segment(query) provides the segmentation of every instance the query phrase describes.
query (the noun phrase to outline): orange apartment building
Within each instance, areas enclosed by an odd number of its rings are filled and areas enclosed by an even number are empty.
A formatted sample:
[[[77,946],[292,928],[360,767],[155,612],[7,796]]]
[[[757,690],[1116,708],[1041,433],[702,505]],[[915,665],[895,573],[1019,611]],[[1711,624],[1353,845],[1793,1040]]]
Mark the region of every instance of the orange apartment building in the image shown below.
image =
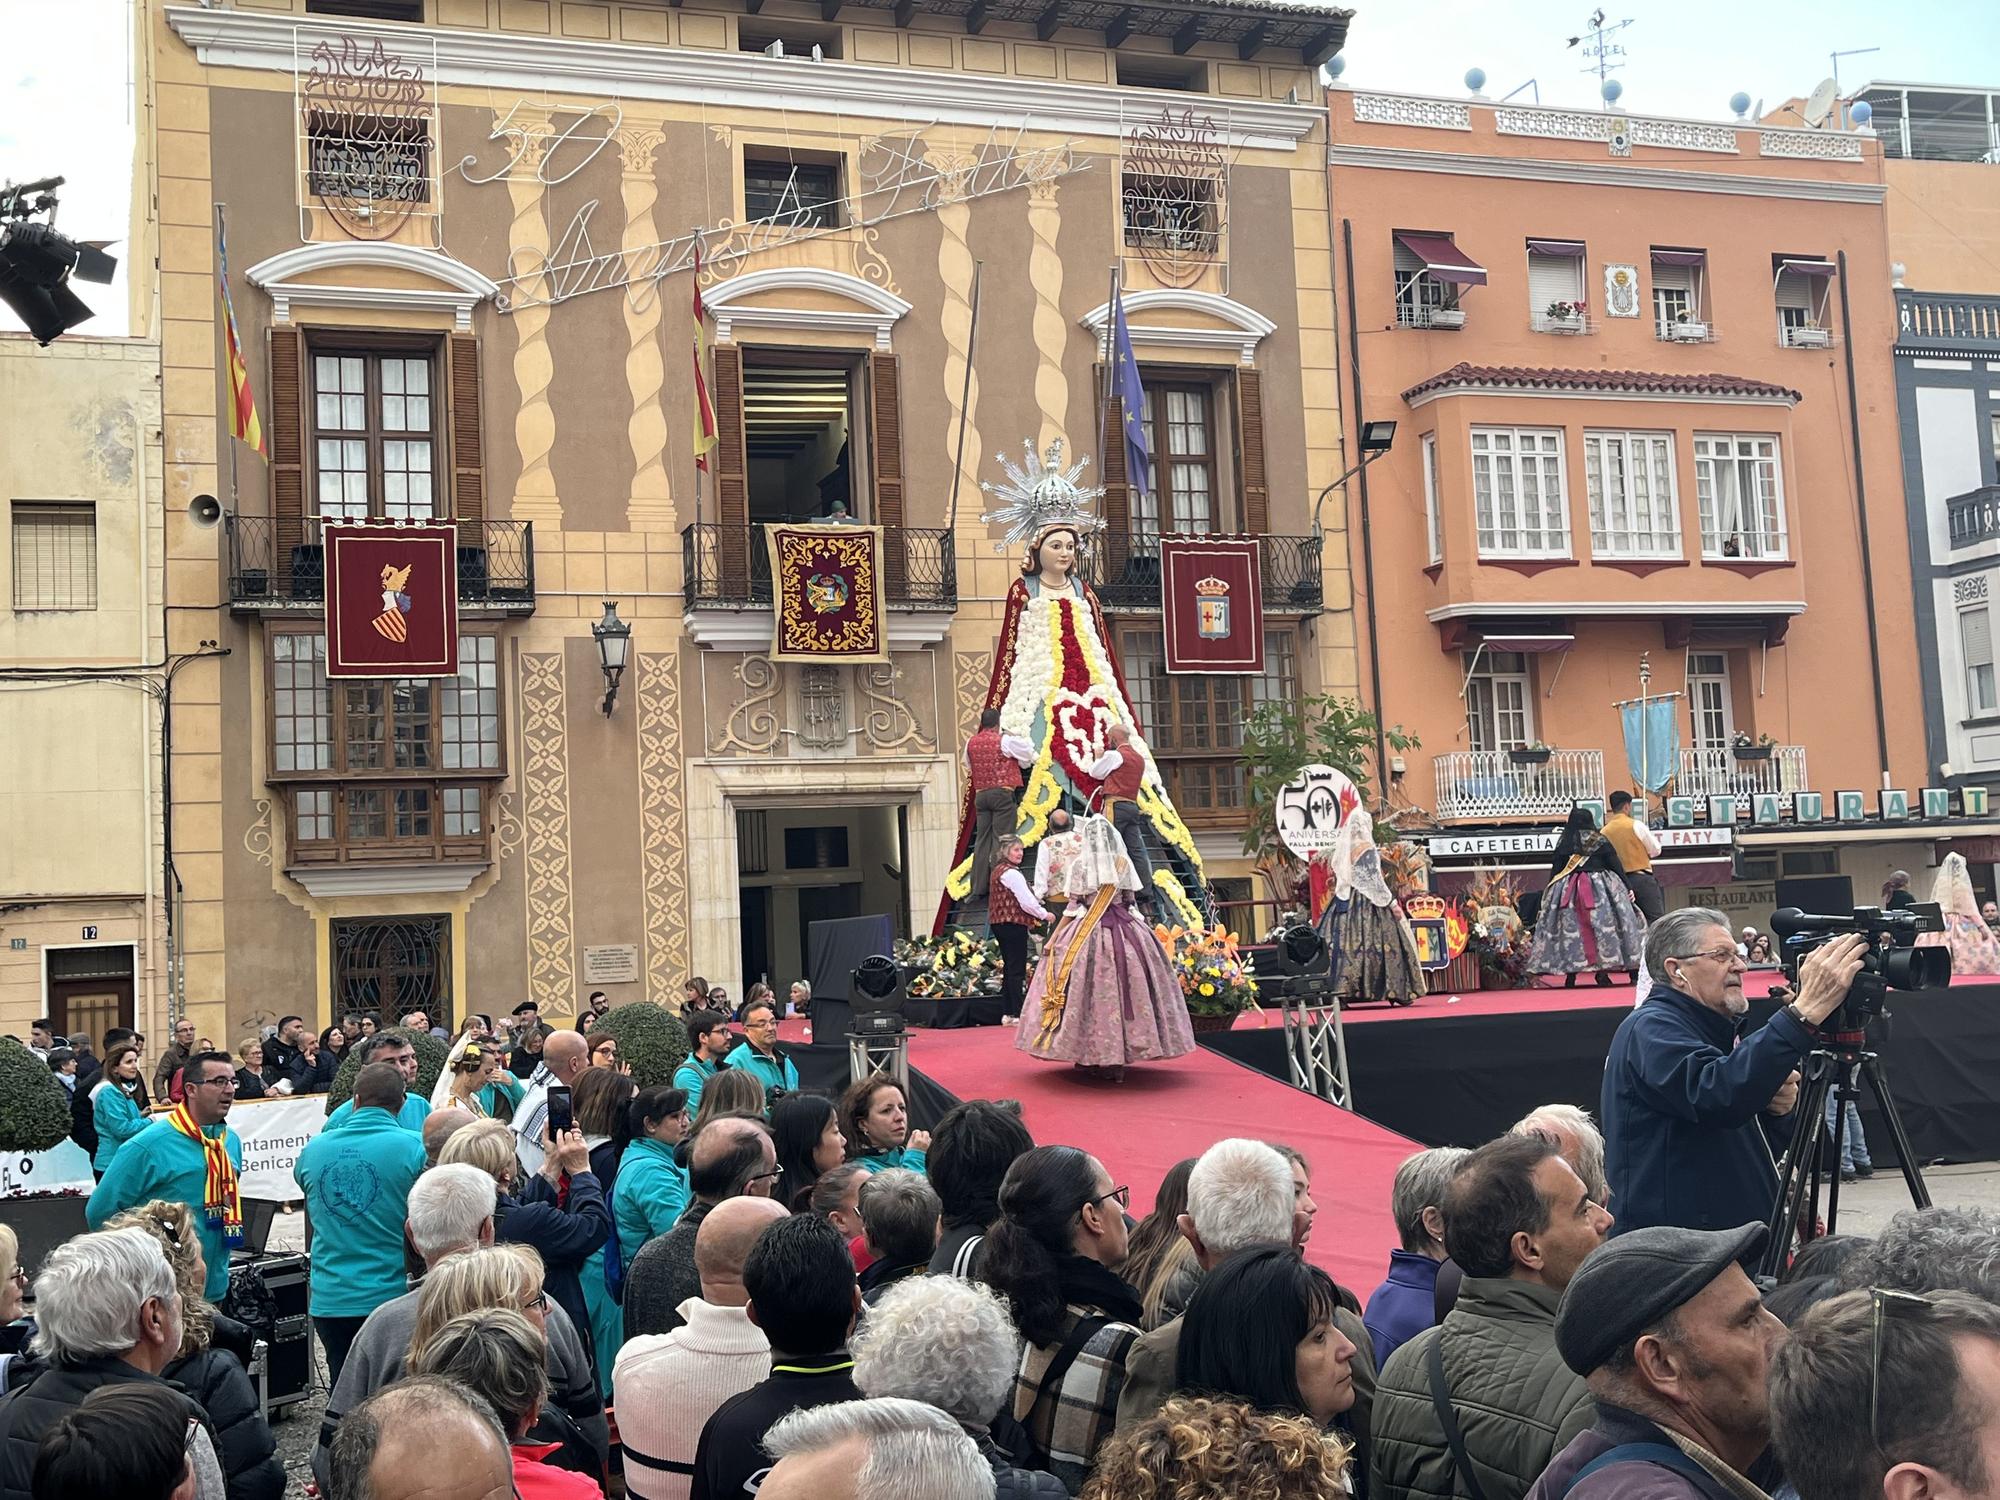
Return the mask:
[[[1440,872],[1494,864],[1538,872],[1570,807],[1635,785],[1616,705],[1640,696],[1643,660],[1653,696],[1675,694],[1679,743],[1660,794],[1670,800],[1670,900],[1721,900],[1761,926],[1782,876],[1847,873],[1864,901],[1892,866],[1925,867],[1931,840],[1991,829],[1921,796],[1926,770],[1890,351],[1896,338],[1879,141],[1859,133],[1689,121],[1334,88],[1329,92],[1331,199],[1344,410],[1353,422],[1395,420],[1395,447],[1348,487],[1363,683],[1385,722],[1417,733],[1422,747],[1389,759],[1390,802],[1436,820],[1430,848]],[[1910,819],[1881,815],[1883,788],[1908,791]]]

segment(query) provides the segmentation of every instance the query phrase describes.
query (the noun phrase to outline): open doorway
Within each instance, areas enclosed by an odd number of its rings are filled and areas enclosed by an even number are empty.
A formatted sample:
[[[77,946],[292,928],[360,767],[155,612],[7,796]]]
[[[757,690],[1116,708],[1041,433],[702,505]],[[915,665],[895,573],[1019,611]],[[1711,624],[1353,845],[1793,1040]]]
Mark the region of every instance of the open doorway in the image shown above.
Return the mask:
[[[808,974],[807,936],[812,922],[844,917],[888,914],[898,937],[909,933],[905,807],[899,803],[876,806],[836,807],[775,806],[737,812],[743,977],[745,987],[762,979],[782,996],[792,981]]]
[[[862,407],[864,378],[859,357],[835,353],[795,351],[745,351],[742,376],[750,520],[754,522],[824,520],[843,513],[860,520],[863,506],[853,475],[864,472],[862,425],[853,420]]]

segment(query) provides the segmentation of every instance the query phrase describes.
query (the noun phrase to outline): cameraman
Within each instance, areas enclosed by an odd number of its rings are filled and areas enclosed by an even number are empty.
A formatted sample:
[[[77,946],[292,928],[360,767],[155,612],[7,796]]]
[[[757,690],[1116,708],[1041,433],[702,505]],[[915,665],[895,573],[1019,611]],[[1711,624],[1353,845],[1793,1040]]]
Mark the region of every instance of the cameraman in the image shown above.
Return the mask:
[[[1741,988],[1745,965],[1725,916],[1711,909],[1687,908],[1670,913],[1648,929],[1645,961],[1653,986],[1647,1000],[1620,1023],[1607,1060],[1601,1103],[1607,1170],[1617,1218],[1614,1234],[1650,1224],[1713,1230],[1769,1219],[1779,1185],[1772,1155],[1758,1123],[1761,1115],[1785,1116],[1797,1105],[1800,1061],[1817,1045],[1813,1030],[1839,1009],[1862,962],[1866,941],[1858,934],[1844,934],[1818,947],[1801,963],[1797,998],[1738,1045],[1737,1028],[1748,1007]]]

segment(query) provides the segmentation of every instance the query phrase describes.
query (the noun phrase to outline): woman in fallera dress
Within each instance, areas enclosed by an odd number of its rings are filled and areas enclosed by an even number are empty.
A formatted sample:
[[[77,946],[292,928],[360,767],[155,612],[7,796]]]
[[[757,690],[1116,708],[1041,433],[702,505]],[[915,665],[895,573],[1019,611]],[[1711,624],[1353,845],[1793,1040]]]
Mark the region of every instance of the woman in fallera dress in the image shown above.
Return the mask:
[[[1564,974],[1566,987],[1573,987],[1578,973],[1595,972],[1598,985],[1610,984],[1615,972],[1636,973],[1642,962],[1645,921],[1624,882],[1622,865],[1587,807],[1573,807],[1554,853],[1550,879],[1536,920],[1528,967],[1532,974]]]
[[[1427,988],[1414,933],[1388,884],[1374,837],[1372,817],[1357,806],[1342,823],[1328,860],[1333,878],[1333,897],[1319,924],[1332,955],[1338,995],[1349,1001],[1384,1001],[1399,1005],[1411,1005]]]
[[[1967,864],[1962,854],[1947,854],[1932,887],[1931,898],[1942,910],[1946,930],[1940,934],[1923,934],[1917,942],[1949,948],[1952,975],[2000,975],[2000,939],[1985,923],[1971,881]]]

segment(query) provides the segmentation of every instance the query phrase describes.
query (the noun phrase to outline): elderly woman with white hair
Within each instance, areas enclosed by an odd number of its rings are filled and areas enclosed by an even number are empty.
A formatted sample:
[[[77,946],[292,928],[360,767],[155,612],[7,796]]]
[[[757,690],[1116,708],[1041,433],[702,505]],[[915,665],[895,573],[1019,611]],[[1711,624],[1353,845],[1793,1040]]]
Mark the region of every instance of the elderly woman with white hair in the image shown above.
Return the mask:
[[[903,1397],[932,1404],[954,1419],[973,1441],[994,1472],[998,1500],[1066,1500],[1066,1486],[1051,1472],[1014,1468],[991,1433],[1012,1393],[1023,1344],[1002,1301],[986,1286],[946,1275],[914,1278],[888,1287],[857,1329],[852,1341],[855,1385],[868,1397]]]
[[[1392,1187],[1392,1213],[1401,1247],[1392,1251],[1387,1277],[1368,1298],[1365,1319],[1378,1369],[1401,1344],[1434,1325],[1439,1268],[1447,1257],[1443,1239],[1442,1199],[1453,1174],[1469,1152],[1464,1148],[1446,1146],[1421,1151],[1407,1158],[1397,1170]]]

